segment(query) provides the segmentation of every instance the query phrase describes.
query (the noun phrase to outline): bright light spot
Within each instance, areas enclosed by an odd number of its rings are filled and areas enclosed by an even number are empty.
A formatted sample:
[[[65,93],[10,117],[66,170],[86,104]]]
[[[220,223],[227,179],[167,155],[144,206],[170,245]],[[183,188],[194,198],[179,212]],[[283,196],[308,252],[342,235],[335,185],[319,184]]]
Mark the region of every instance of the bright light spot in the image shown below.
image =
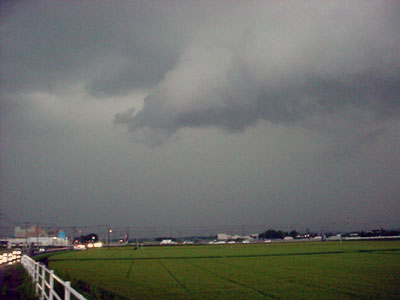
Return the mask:
[[[76,245],[72,248],[75,250],[85,250],[86,248],[86,246],[84,245],[78,244],[80,245]]]
[[[88,248],[93,248],[95,246],[91,243],[90,243],[88,244],[87,245]]]
[[[95,243],[93,244],[95,248],[99,248],[103,246],[104,245],[100,242]]]

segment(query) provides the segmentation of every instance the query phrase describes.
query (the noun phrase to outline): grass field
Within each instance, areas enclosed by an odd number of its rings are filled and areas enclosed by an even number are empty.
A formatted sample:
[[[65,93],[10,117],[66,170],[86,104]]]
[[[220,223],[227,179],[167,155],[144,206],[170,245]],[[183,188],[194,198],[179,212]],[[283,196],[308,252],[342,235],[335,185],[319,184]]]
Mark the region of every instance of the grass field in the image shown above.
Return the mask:
[[[55,270],[57,274],[71,278],[76,282],[85,283],[93,287],[97,287],[128,299],[316,299],[400,299],[400,241],[363,241],[358,242],[275,243],[264,244],[156,247],[146,247],[142,250],[135,250],[128,248],[95,249],[81,252],[70,252],[54,255],[49,258],[49,267]]]

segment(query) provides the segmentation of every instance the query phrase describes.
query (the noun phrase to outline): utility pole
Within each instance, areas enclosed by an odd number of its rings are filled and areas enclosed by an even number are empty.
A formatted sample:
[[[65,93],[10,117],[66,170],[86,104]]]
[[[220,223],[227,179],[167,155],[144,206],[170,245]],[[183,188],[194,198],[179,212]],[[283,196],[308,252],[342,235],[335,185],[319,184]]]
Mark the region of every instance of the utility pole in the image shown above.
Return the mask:
[[[36,246],[39,247],[39,226],[38,228],[39,224],[37,222],[36,227],[36,243],[37,241]]]
[[[0,213],[0,229],[2,229],[2,213]],[[1,233],[3,231],[1,230],[0,230]]]
[[[27,250],[28,246],[28,241],[27,243],[28,239],[28,224],[30,223],[26,222],[25,223],[25,245]]]
[[[112,233],[112,228],[111,230],[109,225],[107,225],[107,232],[108,246],[109,249],[110,245],[110,233]]]
[[[107,225],[107,245],[109,249],[109,238],[110,240],[109,233],[110,227],[111,226]]]

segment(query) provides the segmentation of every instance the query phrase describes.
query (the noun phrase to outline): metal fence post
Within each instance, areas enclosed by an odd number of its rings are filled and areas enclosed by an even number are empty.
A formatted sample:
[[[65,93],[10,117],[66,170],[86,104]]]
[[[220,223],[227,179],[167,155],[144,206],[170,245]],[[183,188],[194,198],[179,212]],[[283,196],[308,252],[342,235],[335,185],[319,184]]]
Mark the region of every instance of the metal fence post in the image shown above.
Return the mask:
[[[32,263],[29,259],[28,261],[24,255],[23,260],[24,258],[24,265],[26,265],[28,270],[28,272],[32,279],[33,281],[33,268]]]
[[[27,272],[31,272],[36,294],[39,295],[41,300],[49,300],[62,299],[60,295],[54,290],[55,281],[59,282],[64,288],[64,296],[63,300],[71,300],[71,294],[77,298],[75,299],[86,300],[78,291],[71,287],[71,281],[64,281],[56,275],[53,270],[48,270],[45,265],[36,262],[26,255],[21,261],[21,263]],[[48,282],[47,280],[46,273],[48,273]],[[41,293],[38,293],[39,289],[41,289]],[[39,269],[42,268],[42,270]]]
[[[54,279],[53,274],[54,276],[54,270],[50,270],[49,273],[49,286],[50,284],[49,293],[49,300],[53,300],[53,293],[54,283]]]
[[[24,262],[27,266],[28,268],[28,272],[29,274],[32,278],[33,280],[33,268],[32,261],[26,259],[26,257],[24,257]]]
[[[39,264],[35,262],[35,277],[34,275],[35,289],[37,295],[38,292],[38,288],[39,272]]]
[[[31,264],[31,273],[32,281],[35,282],[35,266],[34,262],[31,262],[30,266]]]
[[[43,298],[46,293],[45,294],[45,290],[46,286],[45,287],[46,278],[45,265],[42,265],[42,279],[41,283],[42,289],[42,299],[45,299]]]
[[[70,300],[70,289],[71,285],[70,281],[65,281],[65,287],[64,300]]]
[[[30,274],[34,283],[35,279],[35,266],[34,261],[30,261],[29,266],[30,264],[30,272],[31,272]]]

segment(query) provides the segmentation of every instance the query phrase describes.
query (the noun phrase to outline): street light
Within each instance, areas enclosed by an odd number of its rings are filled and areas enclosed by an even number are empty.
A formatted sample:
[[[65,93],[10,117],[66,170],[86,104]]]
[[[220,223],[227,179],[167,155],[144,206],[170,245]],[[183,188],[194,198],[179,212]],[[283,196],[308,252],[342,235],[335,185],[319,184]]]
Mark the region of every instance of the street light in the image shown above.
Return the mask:
[[[108,228],[107,232],[108,244],[108,248],[110,245],[110,233],[112,233],[112,228],[111,230],[109,225],[107,225],[107,230]]]

